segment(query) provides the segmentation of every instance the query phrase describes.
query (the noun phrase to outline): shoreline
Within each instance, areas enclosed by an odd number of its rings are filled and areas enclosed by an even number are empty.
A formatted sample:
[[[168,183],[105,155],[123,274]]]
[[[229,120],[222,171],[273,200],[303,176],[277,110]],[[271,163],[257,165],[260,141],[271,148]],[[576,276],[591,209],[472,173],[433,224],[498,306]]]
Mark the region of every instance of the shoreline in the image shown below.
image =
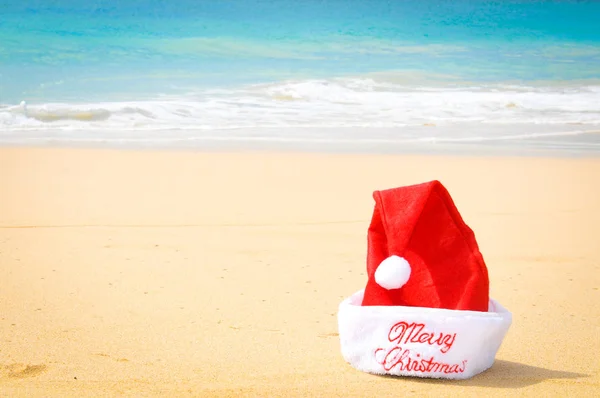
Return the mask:
[[[361,142],[325,140],[320,142],[309,142],[298,140],[278,140],[266,139],[248,140],[210,139],[182,140],[178,142],[153,142],[145,144],[141,142],[105,142],[86,140],[58,140],[34,143],[18,142],[0,142],[0,149],[5,148],[68,149],[167,152],[171,151],[182,152],[239,153],[265,152],[306,153],[341,155],[376,155],[399,156],[413,155],[428,156],[458,156],[477,157],[481,156],[504,157],[538,157],[561,158],[600,158],[600,130],[583,133],[593,138],[591,144],[584,142],[572,144],[558,143],[542,146],[534,140],[515,141],[510,143],[494,141],[484,142],[430,142],[423,143],[389,142]]]

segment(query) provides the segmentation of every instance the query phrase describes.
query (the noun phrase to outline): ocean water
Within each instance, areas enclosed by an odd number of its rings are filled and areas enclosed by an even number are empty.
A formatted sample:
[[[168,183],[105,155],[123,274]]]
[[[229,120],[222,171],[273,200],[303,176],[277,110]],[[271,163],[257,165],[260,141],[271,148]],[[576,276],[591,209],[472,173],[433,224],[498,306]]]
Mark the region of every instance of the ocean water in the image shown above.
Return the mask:
[[[600,152],[600,1],[369,0],[242,0],[222,1],[192,0],[96,0],[87,2],[70,0],[0,0],[0,143],[74,143],[202,146],[206,143],[245,142],[360,146],[469,143],[573,149]]]

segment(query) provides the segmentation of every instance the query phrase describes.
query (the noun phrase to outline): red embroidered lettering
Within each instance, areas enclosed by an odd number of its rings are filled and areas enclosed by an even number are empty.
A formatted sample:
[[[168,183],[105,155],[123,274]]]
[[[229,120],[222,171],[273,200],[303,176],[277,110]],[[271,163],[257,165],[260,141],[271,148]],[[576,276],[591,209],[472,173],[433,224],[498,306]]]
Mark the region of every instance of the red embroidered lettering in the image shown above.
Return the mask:
[[[417,356],[413,356],[410,350],[402,348],[398,346],[394,346],[383,355],[380,354],[386,350],[380,348],[376,350],[376,359],[378,363],[382,365],[385,370],[389,371],[395,368],[400,371],[427,373],[443,373],[447,374],[456,373],[463,373],[466,367],[467,360],[463,360],[461,364],[450,364],[436,361],[433,356],[428,359],[422,359]]]
[[[429,358],[422,358],[420,353],[412,353],[409,349],[402,347],[407,344],[426,344],[430,346],[438,346],[441,354],[446,354],[452,347],[456,339],[456,333],[431,332],[426,329],[426,325],[421,323],[410,323],[403,321],[395,324],[390,328],[388,335],[388,341],[394,344],[387,348],[377,348],[374,353],[375,359],[387,372],[393,369],[401,371],[425,373],[463,373],[466,368],[467,360],[463,360],[460,364],[451,364],[438,361],[433,355]]]
[[[408,323],[404,321],[395,324],[390,330],[388,334],[389,341],[397,344],[418,343],[427,343],[430,345],[439,345],[441,353],[446,353],[451,349],[456,337],[456,333],[452,334],[445,334],[441,332],[439,334],[424,332],[425,325],[420,323]]]

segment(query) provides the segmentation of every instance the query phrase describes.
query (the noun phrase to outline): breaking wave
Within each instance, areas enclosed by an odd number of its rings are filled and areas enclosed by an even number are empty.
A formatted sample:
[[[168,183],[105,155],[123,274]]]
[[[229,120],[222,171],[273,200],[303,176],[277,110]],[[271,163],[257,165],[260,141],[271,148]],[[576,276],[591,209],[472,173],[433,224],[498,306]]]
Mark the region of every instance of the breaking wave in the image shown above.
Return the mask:
[[[367,133],[361,139],[382,140],[405,138],[424,140],[478,140],[522,137],[520,132],[507,134],[506,126],[523,126],[517,130],[546,134],[561,134],[566,131],[584,132],[600,129],[600,85],[559,86],[477,85],[414,86],[398,80],[365,77],[324,80],[303,80],[246,86],[233,89],[199,90],[182,95],[166,95],[143,101],[82,103],[60,103],[0,105],[0,140],[30,131],[61,131],[66,138],[69,131],[84,131],[98,141],[109,136],[119,138],[118,131],[134,131],[137,137],[154,136],[159,131],[183,131],[186,138],[197,136],[237,139],[237,134],[223,131],[238,129],[272,129],[268,135],[250,135],[256,139],[284,140],[307,139],[343,140],[347,137],[333,133],[336,128],[378,128],[386,133]],[[298,132],[297,128],[321,128],[319,133]],[[165,140],[176,139],[176,134],[162,136]],[[458,129],[453,127],[470,125],[470,129]]]

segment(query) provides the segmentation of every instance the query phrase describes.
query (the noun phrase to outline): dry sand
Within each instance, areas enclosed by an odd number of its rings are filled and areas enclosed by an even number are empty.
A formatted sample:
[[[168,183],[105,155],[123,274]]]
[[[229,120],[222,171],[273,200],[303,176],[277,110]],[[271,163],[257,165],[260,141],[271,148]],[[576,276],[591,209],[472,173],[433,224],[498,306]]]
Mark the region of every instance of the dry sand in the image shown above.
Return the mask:
[[[600,396],[600,159],[499,158],[251,153],[158,152],[74,149],[3,148],[0,153],[0,397],[129,396],[421,396]],[[372,190],[438,179],[447,186],[467,223],[474,229],[489,268],[492,296],[513,312],[514,321],[492,369],[470,380],[457,382],[381,377],[361,373],[345,363],[340,354],[336,317],[338,302],[365,285],[366,234],[373,207]]]

